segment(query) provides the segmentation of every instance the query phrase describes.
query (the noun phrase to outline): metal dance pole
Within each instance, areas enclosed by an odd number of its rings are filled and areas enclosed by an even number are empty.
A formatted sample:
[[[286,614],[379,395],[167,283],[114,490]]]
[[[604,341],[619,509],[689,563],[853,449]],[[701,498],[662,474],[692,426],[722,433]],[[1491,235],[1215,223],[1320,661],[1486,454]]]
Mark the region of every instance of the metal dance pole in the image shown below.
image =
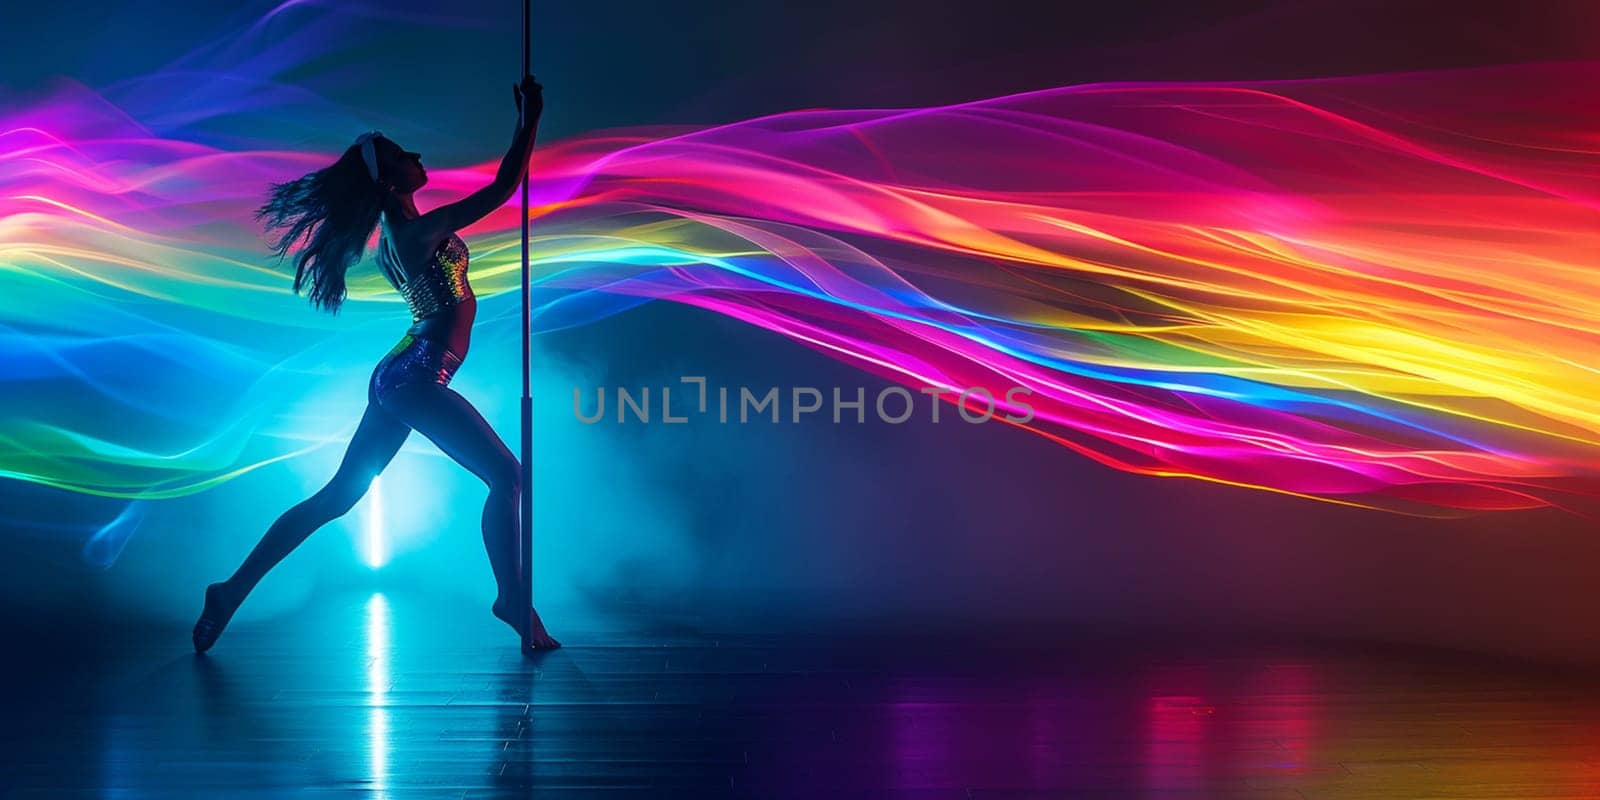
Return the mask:
[[[531,308],[530,285],[529,176],[525,171],[521,189],[521,216],[522,254],[521,277],[522,303],[522,387],[521,410],[521,456],[522,486],[520,524],[519,563],[522,616],[524,630],[521,646],[524,652],[531,648],[527,625],[533,609],[533,487],[532,474],[533,440],[532,436],[533,410],[531,391]],[[531,0],[523,0],[522,31],[524,76],[531,73]],[[526,115],[526,102],[522,113]]]

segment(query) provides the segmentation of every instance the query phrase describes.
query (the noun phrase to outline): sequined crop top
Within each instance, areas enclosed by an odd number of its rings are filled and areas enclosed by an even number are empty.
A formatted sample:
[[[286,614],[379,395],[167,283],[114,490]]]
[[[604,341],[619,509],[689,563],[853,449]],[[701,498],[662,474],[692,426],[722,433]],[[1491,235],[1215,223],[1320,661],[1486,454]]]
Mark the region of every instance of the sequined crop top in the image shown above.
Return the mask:
[[[381,240],[378,250],[377,261],[381,271],[407,302],[414,323],[408,333],[442,343],[459,358],[465,357],[476,308],[476,300],[468,280],[469,251],[464,241],[453,233],[442,240],[425,266],[418,273],[408,277],[400,265],[392,245],[386,237]]]

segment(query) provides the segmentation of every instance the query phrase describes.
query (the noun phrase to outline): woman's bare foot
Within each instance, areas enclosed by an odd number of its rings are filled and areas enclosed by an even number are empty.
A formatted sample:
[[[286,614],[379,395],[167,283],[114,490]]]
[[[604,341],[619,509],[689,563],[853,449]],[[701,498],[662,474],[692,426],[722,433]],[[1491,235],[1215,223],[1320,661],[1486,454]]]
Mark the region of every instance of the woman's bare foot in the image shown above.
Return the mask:
[[[550,650],[558,648],[562,645],[548,633],[536,610],[529,608],[529,616],[525,624],[530,626],[528,640],[530,649],[536,651]],[[492,606],[492,614],[515,630],[520,638],[524,632],[524,628],[519,626],[517,620],[509,611],[510,604],[498,598]]]
[[[192,642],[197,653],[204,653],[214,645],[240,604],[242,598],[236,596],[225,583],[210,584],[206,589],[203,610],[192,631]]]

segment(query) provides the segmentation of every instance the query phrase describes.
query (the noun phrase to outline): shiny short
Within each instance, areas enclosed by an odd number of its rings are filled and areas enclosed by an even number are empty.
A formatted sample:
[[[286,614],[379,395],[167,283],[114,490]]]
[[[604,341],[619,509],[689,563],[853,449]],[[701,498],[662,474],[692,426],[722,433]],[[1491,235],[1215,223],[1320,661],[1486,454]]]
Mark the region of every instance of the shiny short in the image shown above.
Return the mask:
[[[369,403],[380,403],[387,394],[400,386],[416,383],[434,383],[447,386],[461,363],[461,359],[441,344],[433,340],[408,334],[378,363],[369,382]]]

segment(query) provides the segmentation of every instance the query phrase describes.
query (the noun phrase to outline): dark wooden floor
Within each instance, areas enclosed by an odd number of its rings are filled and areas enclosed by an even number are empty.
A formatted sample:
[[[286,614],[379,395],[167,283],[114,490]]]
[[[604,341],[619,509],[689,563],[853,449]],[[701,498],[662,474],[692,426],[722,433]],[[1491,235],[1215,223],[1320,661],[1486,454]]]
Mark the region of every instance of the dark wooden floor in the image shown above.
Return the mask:
[[[235,627],[209,658],[193,657],[172,637],[123,632],[88,654],[12,651],[0,769],[3,797],[463,797],[1094,798],[1600,798],[1600,683],[1574,674],[1445,655],[1282,644],[1068,642],[1051,649],[973,648],[956,639],[845,642],[827,637],[716,636],[633,620],[567,621],[568,648],[533,662],[519,658],[490,621],[416,597],[361,595],[293,620]]]

